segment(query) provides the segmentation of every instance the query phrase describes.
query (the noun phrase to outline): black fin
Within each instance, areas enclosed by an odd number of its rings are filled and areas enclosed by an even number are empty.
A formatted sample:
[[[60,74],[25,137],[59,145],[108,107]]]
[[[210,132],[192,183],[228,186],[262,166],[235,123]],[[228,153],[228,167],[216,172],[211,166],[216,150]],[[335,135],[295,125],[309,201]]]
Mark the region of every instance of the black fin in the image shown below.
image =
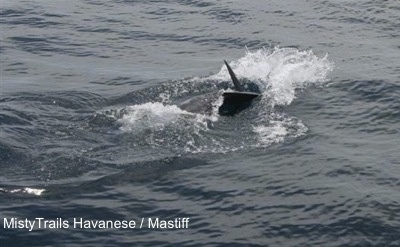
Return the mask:
[[[218,110],[220,115],[225,116],[232,116],[237,113],[245,109],[251,105],[253,99],[254,99],[260,96],[260,94],[247,92],[224,92],[223,95],[223,103],[219,108]]]
[[[240,83],[235,74],[225,59],[224,61],[230,75],[232,81],[234,85],[236,90],[239,91],[243,91],[243,89]]]

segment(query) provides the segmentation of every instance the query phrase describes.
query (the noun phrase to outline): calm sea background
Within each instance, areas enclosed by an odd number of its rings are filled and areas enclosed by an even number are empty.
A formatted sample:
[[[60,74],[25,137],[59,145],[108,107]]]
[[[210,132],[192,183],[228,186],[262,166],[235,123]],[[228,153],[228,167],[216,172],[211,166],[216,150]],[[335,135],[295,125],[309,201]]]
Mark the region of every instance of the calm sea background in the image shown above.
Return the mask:
[[[400,246],[400,2],[396,0],[375,1],[367,0],[227,1],[172,0],[160,1],[130,0],[99,1],[1,0],[0,195],[0,246],[338,246]],[[175,106],[194,95],[223,90],[232,85],[223,64],[223,59],[228,60],[239,77],[249,85],[258,86],[263,98],[233,118],[186,113]],[[150,218],[170,219],[190,217],[189,229],[37,229],[4,229],[3,218],[33,219],[37,217],[53,220],[61,218],[70,222],[79,217],[89,220],[137,220]]]

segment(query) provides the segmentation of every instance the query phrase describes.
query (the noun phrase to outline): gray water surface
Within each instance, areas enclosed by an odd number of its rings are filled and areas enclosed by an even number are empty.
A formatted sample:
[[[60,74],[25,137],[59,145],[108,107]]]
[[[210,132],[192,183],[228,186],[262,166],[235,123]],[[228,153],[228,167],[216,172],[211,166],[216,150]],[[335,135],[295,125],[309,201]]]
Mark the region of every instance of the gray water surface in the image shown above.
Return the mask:
[[[400,5],[397,0],[377,1],[258,1],[207,1],[185,0],[155,1],[88,1],[1,1],[0,197],[0,246],[361,246],[400,246],[400,133]],[[235,117],[187,113],[175,105],[195,95],[224,90],[232,86],[223,64],[224,59],[228,60],[240,79],[250,86],[258,86],[263,98]],[[89,220],[133,220],[191,218],[187,229],[99,229],[72,228],[74,217]],[[69,228],[43,229],[7,229],[4,219],[33,220],[38,217],[48,220],[60,219],[70,223]]]

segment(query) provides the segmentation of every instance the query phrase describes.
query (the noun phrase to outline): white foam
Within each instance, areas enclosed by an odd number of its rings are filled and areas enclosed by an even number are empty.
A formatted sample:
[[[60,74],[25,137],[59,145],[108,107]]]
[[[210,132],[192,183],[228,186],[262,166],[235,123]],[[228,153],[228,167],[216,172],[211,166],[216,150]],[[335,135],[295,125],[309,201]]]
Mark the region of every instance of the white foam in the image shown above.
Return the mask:
[[[253,52],[246,49],[245,56],[230,63],[231,67],[239,78],[245,78],[258,84],[262,93],[266,96],[275,104],[282,105],[286,105],[291,103],[295,97],[295,89],[302,88],[314,84],[322,83],[327,81],[327,76],[333,68],[333,63],[328,60],[328,56],[319,57],[314,54],[312,50],[308,50],[302,51],[295,48],[282,48],[276,47],[272,49],[260,49]],[[230,80],[228,71],[224,65],[216,75],[211,76],[206,79],[225,80]]]
[[[126,131],[132,131],[134,128],[147,126],[150,128],[157,128],[155,129],[163,128],[166,123],[174,123],[179,115],[191,115],[191,113],[182,110],[174,105],[165,105],[161,103],[157,102],[154,103],[150,102],[143,104],[124,107],[125,114],[121,117],[123,118],[117,120],[122,124],[121,130]]]
[[[116,121],[122,124],[120,129],[123,131],[132,131],[138,128],[146,128],[162,130],[166,125],[175,125],[179,128],[179,122],[184,121],[190,121],[194,124],[200,125],[206,127],[207,121],[216,121],[217,116],[213,113],[211,116],[188,112],[179,108],[178,106],[174,105],[164,105],[163,103],[155,102],[149,102],[143,104],[128,106],[118,111],[124,111],[123,116]]]
[[[282,122],[272,121],[269,126],[262,125],[253,127],[254,132],[258,134],[259,142],[265,145],[269,145],[275,143],[281,142],[285,139],[284,138],[288,133],[286,127],[284,127]]]
[[[0,192],[9,193],[15,194],[16,193],[28,194],[37,196],[41,196],[45,190],[46,189],[41,189],[25,187],[26,188],[21,188],[9,190],[2,188],[0,188]]]
[[[283,142],[287,136],[294,138],[304,135],[309,129],[299,119],[282,114],[275,113],[271,113],[268,117],[268,121],[264,124],[260,123],[253,126],[253,132],[258,135],[258,142],[256,146],[263,147],[268,146],[275,143]]]

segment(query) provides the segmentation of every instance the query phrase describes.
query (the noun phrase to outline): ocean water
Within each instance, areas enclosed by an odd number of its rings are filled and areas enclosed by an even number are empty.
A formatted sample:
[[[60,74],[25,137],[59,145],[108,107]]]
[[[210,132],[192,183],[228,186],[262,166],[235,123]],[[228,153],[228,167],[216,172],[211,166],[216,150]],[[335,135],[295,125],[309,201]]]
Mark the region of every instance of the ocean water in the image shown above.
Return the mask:
[[[400,4],[398,0],[369,1],[365,0],[227,1],[172,0],[160,1],[128,0],[100,1],[1,0],[0,149],[0,246],[359,246],[400,246]],[[256,86],[263,96],[249,108],[233,117],[219,117],[216,110],[222,99],[215,100],[212,114],[188,113],[176,105],[191,97],[215,91],[222,92],[232,87],[228,74],[223,64],[225,58],[239,77],[248,86]],[[93,226],[81,227],[73,222],[80,219],[93,222],[135,221],[135,227],[126,228]],[[183,222],[166,228],[149,224],[157,220]],[[31,230],[26,221],[35,222]],[[190,220],[185,227],[183,219]]]

